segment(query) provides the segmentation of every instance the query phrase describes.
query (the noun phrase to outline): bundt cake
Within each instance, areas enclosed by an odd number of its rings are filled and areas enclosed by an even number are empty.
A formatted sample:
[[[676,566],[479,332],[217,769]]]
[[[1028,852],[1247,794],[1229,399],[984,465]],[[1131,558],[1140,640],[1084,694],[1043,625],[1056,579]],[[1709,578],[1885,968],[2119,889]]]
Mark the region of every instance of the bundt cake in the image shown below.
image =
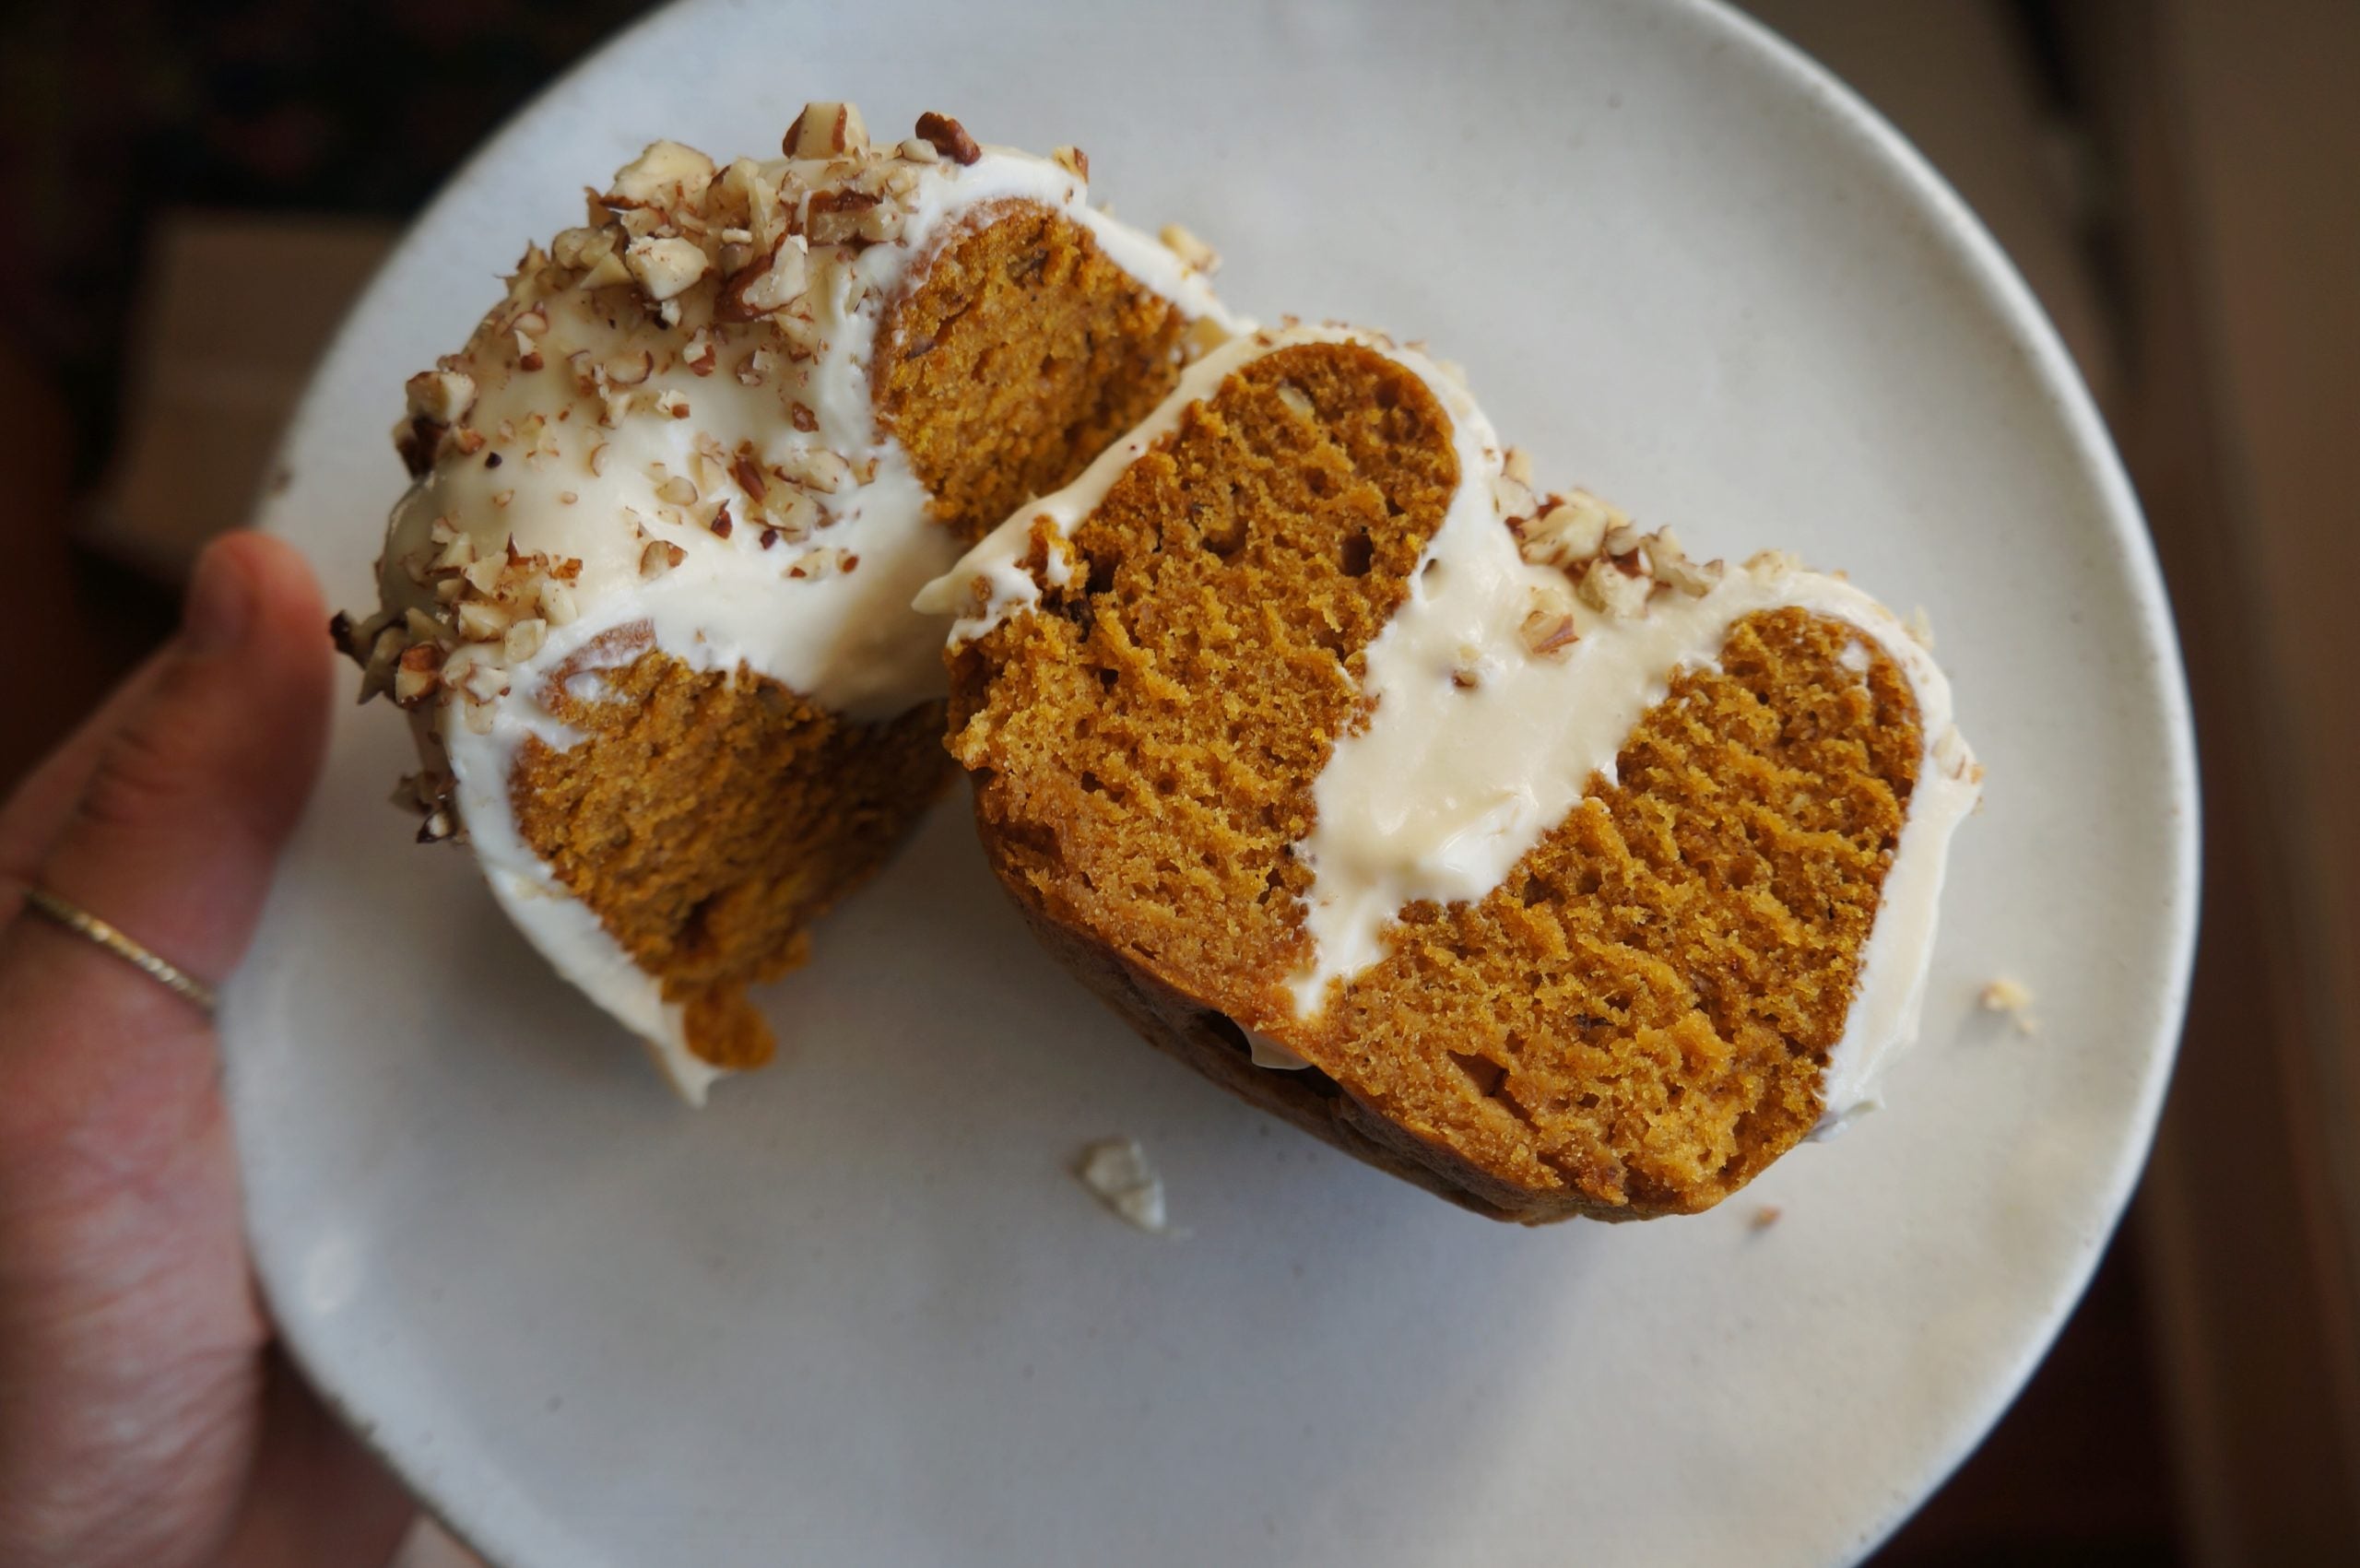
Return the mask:
[[[973,779],[975,819],[995,871],[1045,945],[1153,1043],[1337,1147],[1483,1214],[1525,1221],[1692,1213],[1718,1202],[1804,1138],[1872,1102],[1881,1067],[1915,1032],[1948,836],[1976,798],[1980,772],[1954,727],[1945,678],[1896,618],[1855,586],[1773,553],[1725,569],[1585,494],[1539,497],[1449,367],[1370,331],[1293,326],[1239,336],[1196,361],[1155,411],[1065,489],[1017,511],[920,598],[952,617],[950,750]]]
[[[526,251],[502,298],[462,348],[410,380],[395,442],[415,482],[394,511],[379,566],[381,607],[334,628],[364,682],[410,713],[424,764],[400,794],[423,815],[422,839],[470,843],[501,905],[559,971],[648,1042],[677,1088],[697,1102],[714,1075],[766,1060],[774,1043],[746,989],[802,961],[811,922],[879,865],[946,782],[939,626],[911,610],[911,595],[1021,501],[1064,483],[1168,393],[1189,359],[1233,330],[1206,284],[1207,256],[1195,243],[1160,244],[1085,205],[1087,160],[1073,147],[1045,159],[979,145],[958,121],[927,113],[908,140],[872,146],[852,105],[813,102],[793,122],[779,158],[719,165],[688,146],[658,141],[588,200],[587,221]]]

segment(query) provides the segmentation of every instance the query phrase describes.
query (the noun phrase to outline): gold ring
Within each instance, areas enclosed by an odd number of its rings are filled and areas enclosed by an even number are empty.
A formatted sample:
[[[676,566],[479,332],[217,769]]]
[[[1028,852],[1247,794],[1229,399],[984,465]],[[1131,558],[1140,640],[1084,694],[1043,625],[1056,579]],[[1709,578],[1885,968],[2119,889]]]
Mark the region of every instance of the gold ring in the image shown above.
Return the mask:
[[[85,937],[142,971],[210,1015],[216,1008],[216,994],[210,986],[127,936],[116,926],[42,887],[31,886],[26,889],[27,906],[65,928]]]

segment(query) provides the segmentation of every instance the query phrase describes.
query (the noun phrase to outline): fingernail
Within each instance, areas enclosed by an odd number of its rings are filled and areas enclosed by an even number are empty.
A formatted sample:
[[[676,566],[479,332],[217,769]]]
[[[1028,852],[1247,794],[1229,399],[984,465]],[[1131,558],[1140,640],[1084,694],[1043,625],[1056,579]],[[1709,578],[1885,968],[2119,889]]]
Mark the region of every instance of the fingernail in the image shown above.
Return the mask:
[[[224,651],[242,642],[253,615],[253,591],[246,576],[220,542],[206,549],[195,568],[183,611],[183,634],[185,644],[193,652],[206,654]]]

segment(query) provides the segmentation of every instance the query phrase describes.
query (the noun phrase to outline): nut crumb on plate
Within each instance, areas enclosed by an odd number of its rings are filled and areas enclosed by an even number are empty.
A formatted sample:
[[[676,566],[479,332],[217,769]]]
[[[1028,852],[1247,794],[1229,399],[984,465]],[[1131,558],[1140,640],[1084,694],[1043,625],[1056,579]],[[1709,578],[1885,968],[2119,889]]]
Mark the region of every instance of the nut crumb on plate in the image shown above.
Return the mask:
[[[1986,1011],[2006,1014],[2019,1033],[2028,1035],[2037,1032],[2037,1020],[2029,1013],[2036,998],[2029,988],[2010,977],[2002,976],[1994,979],[1984,986],[1978,996],[1979,1006]]]
[[[1141,1231],[1162,1234],[1168,1229],[1163,1185],[1136,1138],[1121,1138],[1096,1141],[1083,1149],[1075,1169],[1076,1175],[1116,1215]]]

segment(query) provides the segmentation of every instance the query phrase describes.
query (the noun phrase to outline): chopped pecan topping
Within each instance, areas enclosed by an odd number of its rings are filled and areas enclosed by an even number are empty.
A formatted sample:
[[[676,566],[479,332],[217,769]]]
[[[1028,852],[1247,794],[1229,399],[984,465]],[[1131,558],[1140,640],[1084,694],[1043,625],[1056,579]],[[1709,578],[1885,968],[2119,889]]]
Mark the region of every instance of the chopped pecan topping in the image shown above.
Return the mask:
[[[782,150],[790,159],[823,159],[844,156],[857,157],[866,151],[869,142],[857,108],[846,102],[815,101],[806,104],[783,138]]]
[[[807,214],[807,231],[812,243],[851,243],[861,238],[861,223],[869,212],[879,205],[879,197],[850,188],[815,193],[809,200]]]
[[[972,165],[981,157],[981,148],[958,120],[934,112],[928,112],[919,116],[915,126],[917,137],[931,147],[943,157],[962,165]]]

